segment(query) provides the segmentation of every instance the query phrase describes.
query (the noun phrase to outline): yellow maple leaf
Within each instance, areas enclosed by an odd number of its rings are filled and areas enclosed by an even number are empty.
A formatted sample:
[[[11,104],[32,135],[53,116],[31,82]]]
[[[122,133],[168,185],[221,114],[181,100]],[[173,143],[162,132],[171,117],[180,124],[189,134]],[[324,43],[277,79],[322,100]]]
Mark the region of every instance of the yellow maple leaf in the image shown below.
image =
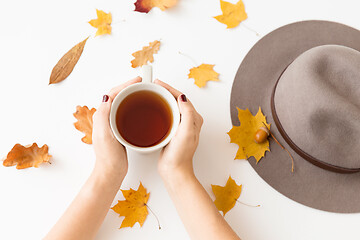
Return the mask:
[[[238,108],[238,118],[240,122],[240,126],[233,126],[232,129],[227,133],[230,137],[230,142],[238,144],[239,148],[236,155],[235,159],[247,159],[253,155],[257,163],[259,162],[262,157],[264,157],[266,151],[270,151],[269,146],[269,142],[267,139],[262,143],[256,143],[254,140],[255,132],[265,125],[270,131],[270,124],[266,123],[266,118],[263,114],[260,106],[258,112],[254,117],[248,109],[244,110]]]
[[[131,61],[132,65],[133,69],[134,68],[148,64],[146,63],[148,62],[152,62],[154,61],[153,54],[156,54],[158,51],[160,47],[160,41],[156,40],[153,42],[149,43],[149,46],[146,46],[142,48],[143,49],[131,54],[136,58]]]
[[[219,75],[216,71],[212,70],[215,65],[205,64],[201,64],[200,66],[196,67],[190,69],[190,73],[188,75],[189,79],[191,78],[195,79],[195,85],[196,85],[201,88],[202,87],[203,87],[206,85],[207,81],[219,81],[218,77]]]
[[[125,216],[125,218],[122,222],[120,228],[129,227],[133,227],[137,221],[142,227],[144,223],[148,214],[147,206],[146,204],[149,198],[150,193],[147,193],[147,189],[143,187],[141,181],[137,191],[130,188],[130,190],[121,190],[126,200],[122,201],[118,201],[118,202],[114,207],[110,208],[121,216]]]
[[[45,143],[40,149],[37,144],[33,143],[32,145],[24,146],[17,144],[12,148],[3,162],[3,165],[7,167],[17,165],[16,168],[18,169],[22,169],[32,167],[39,167],[40,164],[44,162],[49,162],[49,161],[52,156],[48,154],[48,147]]]
[[[92,139],[93,119],[93,115],[97,109],[93,108],[91,110],[86,106],[80,107],[82,106],[77,106],[76,108],[76,112],[72,114],[74,115],[74,116],[78,121],[74,123],[75,128],[80,131],[84,133],[85,135],[82,139],[83,142],[88,144],[92,144]]]
[[[178,0],[138,0],[134,3],[135,5],[135,11],[147,13],[154,7],[158,7],[159,8],[163,11],[171,7],[175,6]]]
[[[240,196],[242,187],[242,185],[237,185],[235,181],[229,175],[229,179],[224,187],[217,185],[210,185],[212,186],[212,190],[216,198],[214,202],[215,205],[219,211],[222,211],[224,216],[230,210],[234,207],[237,200]]]
[[[240,0],[235,4],[230,3],[222,0],[220,0],[221,8],[223,14],[215,17],[214,18],[220,22],[227,25],[227,28],[233,28],[237,26],[243,21],[247,19],[247,13],[245,12],[245,8],[244,4],[242,0]]]
[[[111,25],[112,21],[112,16],[110,12],[108,14],[101,10],[96,9],[98,19],[93,19],[88,22],[90,25],[98,29],[97,30],[95,37],[96,36],[107,34],[111,34],[112,29]]]

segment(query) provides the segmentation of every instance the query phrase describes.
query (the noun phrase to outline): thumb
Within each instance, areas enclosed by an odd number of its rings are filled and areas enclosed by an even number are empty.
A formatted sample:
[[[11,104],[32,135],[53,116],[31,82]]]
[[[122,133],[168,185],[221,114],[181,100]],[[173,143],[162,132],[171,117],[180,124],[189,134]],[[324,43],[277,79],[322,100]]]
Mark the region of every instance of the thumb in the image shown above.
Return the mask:
[[[186,97],[184,94],[182,94],[178,96],[177,100],[181,117],[181,123],[179,124],[184,125],[190,127],[193,125],[196,117],[196,111],[192,104]]]
[[[104,133],[109,131],[110,129],[110,121],[109,121],[111,106],[112,100],[108,95],[104,95],[101,103],[94,115],[93,122],[94,127],[94,131],[99,131]]]

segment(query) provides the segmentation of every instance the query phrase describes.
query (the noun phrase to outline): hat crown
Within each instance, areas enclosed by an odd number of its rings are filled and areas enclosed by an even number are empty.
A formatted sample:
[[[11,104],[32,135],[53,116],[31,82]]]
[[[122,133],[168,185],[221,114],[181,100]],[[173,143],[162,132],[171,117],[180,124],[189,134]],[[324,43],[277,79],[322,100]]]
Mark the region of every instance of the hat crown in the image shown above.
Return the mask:
[[[360,168],[360,139],[360,52],[347,47],[334,45],[325,45],[310,49],[302,54],[293,61],[282,74],[277,85],[274,96],[275,108],[279,119],[284,130],[291,140],[303,151],[315,158],[329,164],[346,168]]]

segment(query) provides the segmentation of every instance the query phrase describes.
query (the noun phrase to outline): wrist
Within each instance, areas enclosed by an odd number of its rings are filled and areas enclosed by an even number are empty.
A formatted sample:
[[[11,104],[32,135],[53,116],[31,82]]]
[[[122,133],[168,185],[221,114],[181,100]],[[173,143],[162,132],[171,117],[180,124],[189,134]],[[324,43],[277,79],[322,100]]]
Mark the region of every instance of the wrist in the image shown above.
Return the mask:
[[[126,175],[127,171],[115,171],[104,168],[103,167],[95,166],[91,175],[91,177],[95,179],[98,183],[105,187],[106,186],[118,188],[120,188],[121,184],[124,179]]]
[[[160,175],[166,185],[176,186],[190,180],[196,179],[193,169],[192,168],[180,168],[170,169],[172,170],[167,169],[166,171],[159,171],[160,173]]]

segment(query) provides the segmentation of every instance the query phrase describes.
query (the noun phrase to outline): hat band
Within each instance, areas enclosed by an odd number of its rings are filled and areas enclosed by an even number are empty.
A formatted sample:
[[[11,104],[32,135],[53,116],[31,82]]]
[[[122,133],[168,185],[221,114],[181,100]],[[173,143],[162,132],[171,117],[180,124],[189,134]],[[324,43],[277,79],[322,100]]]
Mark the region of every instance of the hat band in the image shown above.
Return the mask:
[[[276,89],[279,81],[281,77],[287,68],[287,66],[280,75],[273,89],[271,97],[271,109],[273,118],[276,126],[278,130],[284,139],[287,143],[296,153],[309,162],[315,165],[316,166],[326,170],[338,173],[355,173],[360,171],[360,168],[346,168],[339,166],[333,165],[322,161],[312,156],[304,151],[295,144],[288,135],[284,129],[278,117],[275,107],[275,102],[274,98]]]

